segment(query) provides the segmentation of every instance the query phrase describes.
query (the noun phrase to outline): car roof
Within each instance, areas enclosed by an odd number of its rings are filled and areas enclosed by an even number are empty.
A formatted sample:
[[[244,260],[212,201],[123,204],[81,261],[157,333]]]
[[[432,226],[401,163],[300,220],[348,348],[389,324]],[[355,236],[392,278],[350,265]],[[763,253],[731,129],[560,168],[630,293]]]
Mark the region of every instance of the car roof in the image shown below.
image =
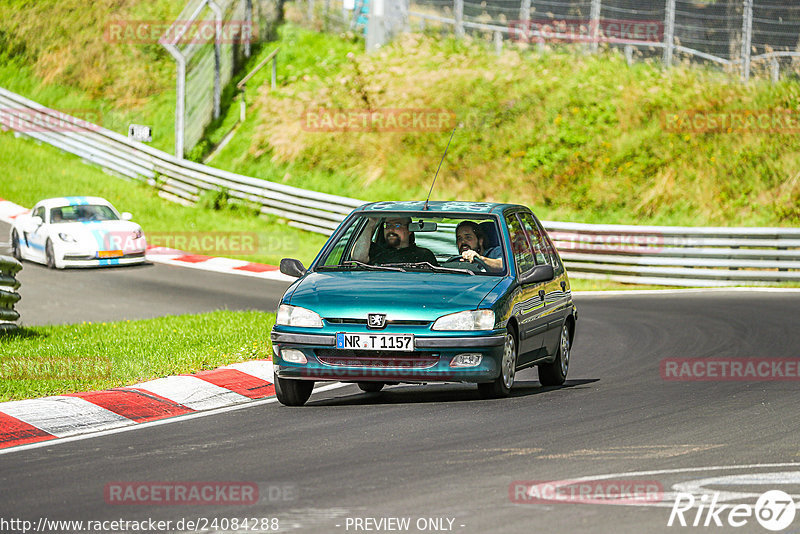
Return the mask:
[[[68,197],[56,197],[42,200],[36,205],[43,206],[49,209],[58,207],[84,205],[106,205],[111,206],[110,202],[101,197],[83,196],[70,196]]]
[[[456,213],[463,214],[464,212],[485,214],[494,213],[500,213],[508,207],[526,208],[522,205],[486,202],[456,201],[429,201],[427,211],[434,212]],[[426,201],[383,201],[366,204],[357,209],[358,211],[367,212],[418,212],[423,210]]]

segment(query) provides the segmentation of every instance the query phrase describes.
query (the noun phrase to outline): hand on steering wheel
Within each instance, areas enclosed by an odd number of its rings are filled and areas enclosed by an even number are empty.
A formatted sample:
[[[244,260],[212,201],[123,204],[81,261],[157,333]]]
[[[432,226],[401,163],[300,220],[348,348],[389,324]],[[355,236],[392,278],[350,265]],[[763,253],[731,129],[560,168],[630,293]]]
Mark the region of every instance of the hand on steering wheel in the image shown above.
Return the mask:
[[[488,267],[484,260],[476,253],[472,257],[471,263],[475,263],[477,265],[485,271],[489,271]],[[461,255],[457,255],[452,257],[447,260],[447,262],[461,261],[469,263],[470,262]]]

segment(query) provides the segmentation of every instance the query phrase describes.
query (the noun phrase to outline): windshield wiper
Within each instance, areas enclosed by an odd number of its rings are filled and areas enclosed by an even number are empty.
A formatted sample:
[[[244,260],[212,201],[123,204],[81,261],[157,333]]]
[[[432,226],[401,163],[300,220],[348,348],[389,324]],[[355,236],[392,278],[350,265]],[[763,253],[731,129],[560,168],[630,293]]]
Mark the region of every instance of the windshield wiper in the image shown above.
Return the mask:
[[[380,265],[372,265],[355,260],[347,260],[340,265],[324,266],[317,267],[317,270],[340,270],[346,268],[359,268],[367,270],[402,272],[407,272],[406,270],[400,267],[391,267]]]
[[[436,272],[440,272],[453,273],[475,275],[473,271],[466,269],[449,268],[434,265],[429,262],[419,262],[415,263],[406,263],[401,265],[411,268],[422,268],[430,270]]]

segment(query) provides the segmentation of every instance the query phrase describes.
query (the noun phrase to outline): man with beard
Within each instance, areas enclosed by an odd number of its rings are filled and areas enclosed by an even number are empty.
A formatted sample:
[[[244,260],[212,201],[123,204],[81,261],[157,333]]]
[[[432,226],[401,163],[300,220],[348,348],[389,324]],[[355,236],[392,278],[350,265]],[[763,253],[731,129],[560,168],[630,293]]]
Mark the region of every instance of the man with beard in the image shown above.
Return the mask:
[[[489,269],[494,272],[498,272],[503,270],[502,250],[498,246],[485,250],[484,245],[487,241],[484,233],[478,224],[472,221],[463,221],[456,227],[456,242],[457,248],[462,257],[463,261],[473,262],[476,257],[483,261]]]
[[[409,263],[428,262],[435,266],[439,266],[435,256],[429,249],[416,246],[414,233],[408,229],[412,219],[408,217],[391,217],[384,222],[383,235],[385,242],[385,247],[381,247],[374,243],[367,244],[380,220],[370,218],[365,229],[354,248],[352,257],[358,261],[367,262],[377,265],[397,263]]]

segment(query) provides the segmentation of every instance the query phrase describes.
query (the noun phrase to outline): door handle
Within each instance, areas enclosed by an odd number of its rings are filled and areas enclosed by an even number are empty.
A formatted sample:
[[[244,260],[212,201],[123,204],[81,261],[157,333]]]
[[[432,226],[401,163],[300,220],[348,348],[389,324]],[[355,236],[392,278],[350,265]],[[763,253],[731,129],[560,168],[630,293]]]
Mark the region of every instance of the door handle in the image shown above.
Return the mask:
[[[565,281],[561,281],[560,284],[563,292],[564,291],[566,290],[566,285]]]
[[[538,293],[539,296],[542,301],[546,300],[545,299],[545,291],[542,289],[540,289]]]

